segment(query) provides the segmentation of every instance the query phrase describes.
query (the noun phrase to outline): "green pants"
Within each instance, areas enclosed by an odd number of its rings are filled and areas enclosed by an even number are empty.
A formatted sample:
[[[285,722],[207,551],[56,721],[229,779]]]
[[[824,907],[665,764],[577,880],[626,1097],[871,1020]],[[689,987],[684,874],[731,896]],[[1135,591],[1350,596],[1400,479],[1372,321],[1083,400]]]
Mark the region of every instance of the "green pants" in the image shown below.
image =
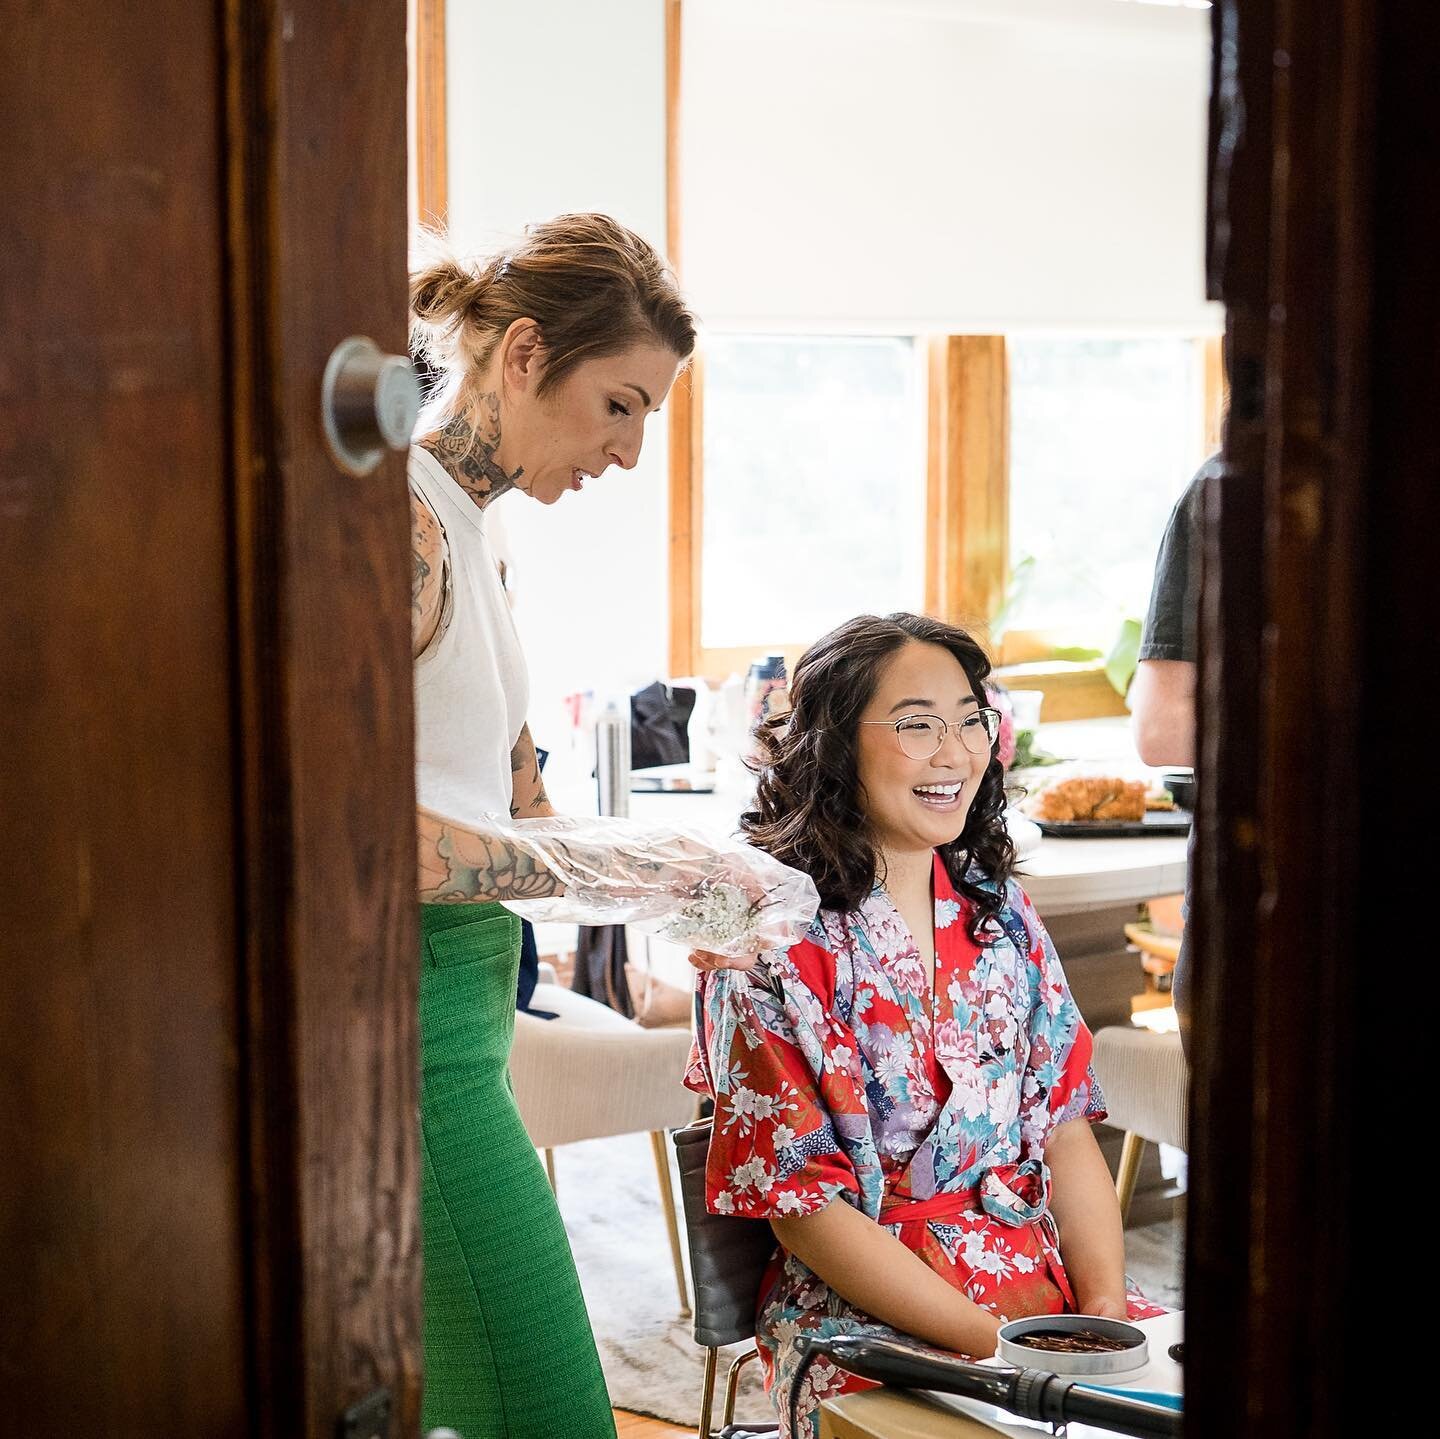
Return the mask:
[[[421,1032],[425,1387],[422,1427],[449,1426],[466,1439],[607,1439],[615,1433],[607,1392],[566,1233],[537,1155],[522,1125],[509,1084],[507,1062],[513,1033],[520,936],[519,920],[499,905],[422,905]]]

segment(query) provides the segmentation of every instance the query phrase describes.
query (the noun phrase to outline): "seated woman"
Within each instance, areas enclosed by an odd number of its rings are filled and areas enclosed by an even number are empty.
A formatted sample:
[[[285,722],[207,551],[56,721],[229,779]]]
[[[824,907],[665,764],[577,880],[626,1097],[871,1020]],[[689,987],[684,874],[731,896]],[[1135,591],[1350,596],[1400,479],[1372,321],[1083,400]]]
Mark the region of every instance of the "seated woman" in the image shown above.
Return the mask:
[[[806,1339],[850,1332],[909,1336],[972,1358],[992,1355],[1004,1319],[1068,1311],[1132,1319],[1163,1313],[1126,1284],[1120,1211],[1107,1167],[1090,1129],[1105,1111],[1090,1068],[1091,1038],[1073,1002],[1052,943],[1013,873],[1014,851],[1003,823],[1003,772],[993,753],[999,715],[985,704],[986,654],[967,633],[930,619],[900,614],[854,619],[815,643],[797,663],[790,711],[762,728],[757,807],[742,820],[750,841],[815,879],[823,905],[808,937],[787,951],[767,951],[749,971],[720,970],[701,976],[699,1041],[688,1083],[713,1095],[715,1111],[706,1180],[711,1212],[768,1219],[781,1246],[761,1287],[756,1328],[767,1384],[787,1433],[791,1390]],[[868,1385],[822,1361],[809,1368],[799,1402],[806,1435],[817,1433],[819,1399]]]

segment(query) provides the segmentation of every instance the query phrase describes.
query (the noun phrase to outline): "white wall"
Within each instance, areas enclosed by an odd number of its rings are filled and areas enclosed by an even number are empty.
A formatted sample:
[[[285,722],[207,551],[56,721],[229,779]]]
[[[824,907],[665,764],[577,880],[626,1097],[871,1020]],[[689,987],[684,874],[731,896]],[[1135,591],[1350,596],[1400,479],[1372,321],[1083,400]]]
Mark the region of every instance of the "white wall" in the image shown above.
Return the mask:
[[[683,53],[682,214],[687,282],[706,321],[732,328],[993,331],[1019,328],[1126,331],[1219,328],[1218,311],[1203,301],[1203,216],[1209,64],[1209,17],[1207,11],[1089,0],[687,0]]]
[[[520,232],[525,223],[568,211],[601,209],[663,249],[666,234],[663,0],[448,0],[446,34],[450,226],[453,244],[462,252],[492,250]],[[633,472],[614,470],[548,509],[516,494],[497,503],[513,557],[519,624],[532,675],[532,728],[538,744],[554,748],[567,737],[559,713],[559,697],[578,688],[627,690],[665,673],[668,650],[668,540],[666,415],[649,420],[641,460]]]
[[[1151,328],[1160,314],[1214,328],[1216,314],[1200,302],[1207,36],[1205,13],[1095,0],[686,0],[684,282],[703,320],[732,326],[749,320],[808,329],[828,314],[835,326],[981,329],[1089,315],[1095,328]],[[451,234],[460,250],[490,250],[531,221],[571,209],[604,209],[660,246],[665,236],[664,14],[662,0],[449,0],[446,17]],[[545,509],[517,494],[496,506],[512,543],[521,632],[532,669],[534,733],[543,746],[564,742],[558,699],[576,687],[618,692],[665,673],[669,643],[665,414],[651,421],[641,462]]]

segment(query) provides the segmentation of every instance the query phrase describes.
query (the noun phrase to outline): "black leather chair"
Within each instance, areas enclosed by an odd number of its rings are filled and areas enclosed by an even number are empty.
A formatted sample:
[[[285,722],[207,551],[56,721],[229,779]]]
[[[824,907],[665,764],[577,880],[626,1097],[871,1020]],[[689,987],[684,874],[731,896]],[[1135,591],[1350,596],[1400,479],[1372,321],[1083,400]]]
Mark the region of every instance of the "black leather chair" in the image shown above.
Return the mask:
[[[707,1351],[700,1412],[699,1439],[779,1439],[777,1425],[744,1426],[732,1422],[741,1370],[759,1352],[752,1347],[729,1367],[721,1430],[711,1430],[719,1348],[754,1338],[756,1302],[764,1272],[777,1245],[773,1232],[766,1221],[714,1215],[706,1211],[705,1172],[712,1121],[707,1119],[673,1132],[692,1273],[694,1338]]]

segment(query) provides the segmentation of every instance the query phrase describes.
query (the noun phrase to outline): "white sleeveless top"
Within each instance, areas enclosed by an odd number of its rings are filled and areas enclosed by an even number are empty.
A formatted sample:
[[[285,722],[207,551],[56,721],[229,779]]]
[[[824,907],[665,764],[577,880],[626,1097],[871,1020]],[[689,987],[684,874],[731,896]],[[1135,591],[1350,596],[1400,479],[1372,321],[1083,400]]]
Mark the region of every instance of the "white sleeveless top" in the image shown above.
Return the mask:
[[[435,636],[415,664],[417,791],[419,803],[445,816],[472,821],[489,812],[508,816],[513,791],[510,756],[525,722],[529,695],[528,675],[515,626],[484,526],[485,514],[429,452],[412,445],[407,465],[410,488],[435,514],[443,534],[442,617]]]

